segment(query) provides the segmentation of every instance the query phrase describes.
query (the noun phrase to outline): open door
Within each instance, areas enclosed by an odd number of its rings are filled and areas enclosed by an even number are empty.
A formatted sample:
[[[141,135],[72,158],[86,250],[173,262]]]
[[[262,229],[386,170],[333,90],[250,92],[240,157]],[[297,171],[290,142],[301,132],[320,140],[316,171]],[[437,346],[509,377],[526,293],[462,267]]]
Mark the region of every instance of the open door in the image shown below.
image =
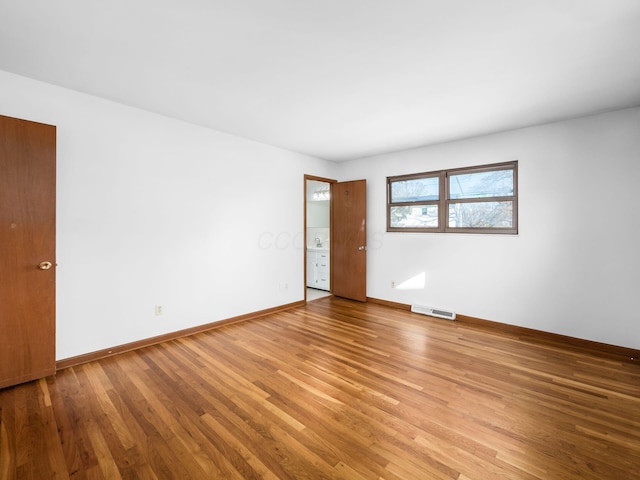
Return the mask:
[[[55,225],[56,127],[0,115],[0,388],[40,378],[55,373]]]
[[[332,293],[337,296],[364,302],[367,298],[366,291],[366,180],[361,180],[354,181],[333,183],[331,189],[331,197],[332,219],[331,236],[332,254],[331,258],[332,286]]]

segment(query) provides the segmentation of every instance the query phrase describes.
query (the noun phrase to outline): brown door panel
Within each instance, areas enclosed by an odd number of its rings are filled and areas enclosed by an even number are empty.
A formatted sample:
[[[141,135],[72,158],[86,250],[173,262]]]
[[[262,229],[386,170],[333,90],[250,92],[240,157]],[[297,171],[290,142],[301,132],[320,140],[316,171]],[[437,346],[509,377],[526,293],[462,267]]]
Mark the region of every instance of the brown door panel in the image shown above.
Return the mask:
[[[0,388],[50,375],[55,372],[55,188],[56,164],[56,127],[0,115]]]
[[[354,181],[333,183],[331,187],[332,229],[331,227],[332,293],[337,296],[364,302],[366,298],[366,180],[361,180]]]

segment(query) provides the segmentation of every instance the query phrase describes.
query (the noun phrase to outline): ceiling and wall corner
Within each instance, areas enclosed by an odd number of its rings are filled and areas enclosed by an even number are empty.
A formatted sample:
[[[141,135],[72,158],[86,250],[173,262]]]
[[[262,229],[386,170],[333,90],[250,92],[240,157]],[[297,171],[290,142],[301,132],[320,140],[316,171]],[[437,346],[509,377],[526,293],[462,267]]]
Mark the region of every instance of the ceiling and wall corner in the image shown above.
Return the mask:
[[[0,69],[275,146],[336,162],[640,105],[640,2],[633,0],[533,0],[509,3],[503,0],[400,1],[330,0],[315,2],[292,0],[183,0],[92,1],[0,0]]]
[[[640,322],[636,293],[640,287],[640,260],[637,186],[640,182],[640,106],[538,126],[351,161],[338,164],[338,178],[366,178],[368,187],[368,264],[367,275],[368,295],[398,303],[432,305],[454,310],[458,313],[599,342],[640,349]],[[386,232],[386,176],[493,163],[518,159],[519,235],[429,234]],[[401,289],[396,287],[418,276],[425,279],[413,288]]]
[[[238,0],[152,0],[96,2],[77,0],[0,0],[0,114],[58,125],[58,360],[302,299],[303,295],[303,175],[368,180],[370,223],[368,282],[371,296],[394,301],[452,306],[463,314],[637,348],[640,335],[633,293],[639,286],[638,224],[623,221],[633,216],[635,186],[640,182],[638,131],[640,124],[640,3],[635,0],[542,0],[523,2],[456,0],[446,2],[337,0],[321,2]],[[518,237],[389,235],[384,232],[386,175],[519,159],[521,227]],[[605,188],[624,186],[624,207],[607,209],[611,201],[577,202],[597,190],[603,178]],[[425,271],[425,292],[391,290],[390,285]],[[614,211],[616,232],[592,234],[589,222]],[[561,303],[556,316],[536,315],[537,302],[551,298]],[[567,222],[552,200],[569,198],[578,222]],[[494,302],[496,291],[514,296],[507,302]],[[154,315],[154,305],[163,305],[163,316]],[[501,254],[493,264],[485,253]],[[615,177],[606,176],[609,167],[617,169]]]
[[[291,303],[303,299],[303,175],[310,171],[329,178],[334,163],[255,142],[81,93],[0,71],[0,105],[5,115],[57,125],[56,356],[60,360]]]

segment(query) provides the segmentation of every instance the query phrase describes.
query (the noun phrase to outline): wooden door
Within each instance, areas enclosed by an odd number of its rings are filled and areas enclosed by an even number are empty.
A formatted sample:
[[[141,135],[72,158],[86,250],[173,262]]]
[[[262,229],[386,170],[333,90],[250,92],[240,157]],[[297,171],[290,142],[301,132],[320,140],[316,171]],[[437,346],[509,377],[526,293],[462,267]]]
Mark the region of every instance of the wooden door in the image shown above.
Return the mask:
[[[56,127],[8,117],[0,116],[0,388],[44,377],[55,372],[55,213]]]
[[[366,180],[332,183],[331,192],[332,224],[331,231],[332,293],[337,296],[364,302],[366,298]]]

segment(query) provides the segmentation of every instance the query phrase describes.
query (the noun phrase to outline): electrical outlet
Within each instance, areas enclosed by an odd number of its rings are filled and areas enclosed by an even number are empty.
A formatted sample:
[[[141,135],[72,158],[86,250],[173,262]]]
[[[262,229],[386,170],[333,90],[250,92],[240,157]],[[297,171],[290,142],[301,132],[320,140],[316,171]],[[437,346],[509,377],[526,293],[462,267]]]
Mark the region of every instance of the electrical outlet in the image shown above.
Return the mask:
[[[395,283],[396,282],[392,280],[391,283],[391,287],[393,290],[396,286]]]
[[[288,289],[288,283],[284,282],[280,282],[282,283],[279,283],[279,291],[287,291]]]
[[[156,305],[155,308],[155,315],[158,316],[162,315],[163,313],[163,309],[162,305]]]

